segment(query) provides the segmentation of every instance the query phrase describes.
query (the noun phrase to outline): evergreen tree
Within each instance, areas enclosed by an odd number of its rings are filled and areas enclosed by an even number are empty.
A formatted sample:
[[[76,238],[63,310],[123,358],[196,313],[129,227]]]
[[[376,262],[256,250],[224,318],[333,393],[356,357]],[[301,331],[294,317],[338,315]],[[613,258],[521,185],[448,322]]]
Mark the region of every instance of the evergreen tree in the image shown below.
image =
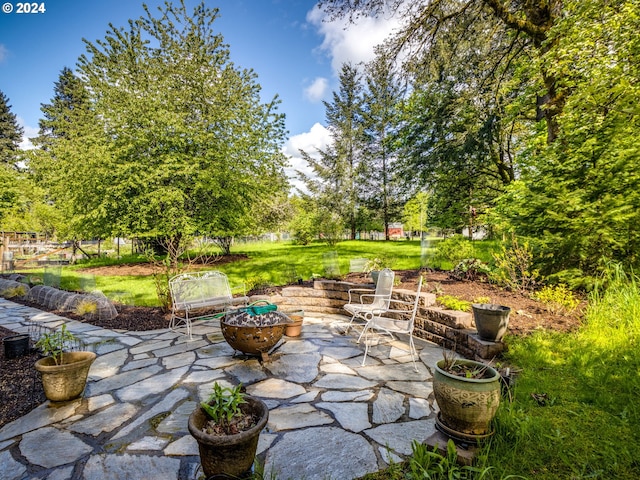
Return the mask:
[[[68,67],[64,67],[54,85],[54,96],[50,104],[41,104],[41,109],[43,116],[39,121],[39,136],[33,139],[33,143],[46,149],[48,144],[58,139],[70,139],[77,125],[83,121],[83,116],[88,114],[90,110],[90,102],[88,93],[84,84]]]
[[[339,77],[340,87],[338,92],[333,92],[333,102],[325,102],[327,126],[332,138],[332,145],[319,152],[320,156],[317,160],[306,152],[300,152],[314,172],[314,178],[298,173],[310,191],[317,199],[321,207],[338,214],[349,228],[351,238],[355,239],[358,226],[359,209],[361,209],[359,192],[363,176],[362,137],[363,120],[362,115],[362,88],[358,68],[346,62],[342,67]]]
[[[363,173],[366,183],[359,188],[364,199],[372,211],[380,212],[386,239],[389,240],[389,223],[400,218],[402,204],[400,186],[395,174],[395,152],[394,140],[398,125],[398,108],[402,99],[402,91],[398,80],[390,67],[390,59],[380,49],[375,59],[366,66],[366,90],[364,94],[363,106],[364,156],[366,160]]]
[[[0,90],[0,163],[18,168],[18,163],[21,159],[19,145],[22,140],[23,128],[17,122],[16,116],[11,110],[8,97]]]

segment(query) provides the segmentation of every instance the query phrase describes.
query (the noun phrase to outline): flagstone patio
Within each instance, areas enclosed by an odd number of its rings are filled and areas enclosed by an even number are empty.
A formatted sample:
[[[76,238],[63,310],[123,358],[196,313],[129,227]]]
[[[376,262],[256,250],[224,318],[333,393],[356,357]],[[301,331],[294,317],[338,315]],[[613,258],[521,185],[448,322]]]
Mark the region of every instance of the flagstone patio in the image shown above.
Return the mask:
[[[234,353],[215,322],[194,323],[194,340],[167,330],[147,332],[117,332],[78,322],[0,299],[0,325],[18,332],[27,332],[32,322],[55,327],[64,323],[99,355],[92,367],[84,398],[58,407],[46,403],[0,430],[0,478],[10,480],[27,478],[50,479],[196,479],[200,473],[197,444],[187,431],[187,418],[198,402],[207,397],[213,383],[245,385],[248,393],[264,400],[270,408],[269,423],[260,438],[258,460],[264,466],[266,478],[291,479],[353,479],[411,455],[412,440],[423,441],[435,432],[436,407],[431,385],[433,366],[442,356],[442,348],[419,339],[416,343],[420,359],[416,373],[405,341],[383,342],[371,348],[366,367],[361,365],[364,347],[357,344],[358,329],[343,334],[347,318],[336,314],[316,314],[305,317],[302,336],[284,339],[267,361]]]

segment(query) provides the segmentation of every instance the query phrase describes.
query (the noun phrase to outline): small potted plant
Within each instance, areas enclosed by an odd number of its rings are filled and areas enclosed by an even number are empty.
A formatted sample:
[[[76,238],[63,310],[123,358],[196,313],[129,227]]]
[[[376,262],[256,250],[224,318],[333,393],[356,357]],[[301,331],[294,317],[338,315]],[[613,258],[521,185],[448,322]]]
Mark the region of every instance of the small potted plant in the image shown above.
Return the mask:
[[[494,417],[500,403],[500,375],[497,370],[486,364],[470,360],[455,358],[455,354],[452,352],[444,355],[444,359],[436,364],[433,383],[433,388],[436,401],[440,410],[436,424],[442,431],[450,436],[461,440],[470,441],[481,439],[491,435],[490,424]]]
[[[265,403],[259,399],[243,393],[241,384],[233,388],[222,387],[216,382],[208,399],[200,404],[189,417],[188,430],[198,443],[201,464],[206,478],[217,476],[224,478],[243,478],[251,469],[255,456],[260,433],[267,423],[269,411]]]
[[[43,334],[35,345],[41,351],[44,357],[35,362],[35,367],[40,373],[45,395],[51,401],[57,402],[71,400],[81,396],[85,388],[89,370],[96,357],[95,352],[85,351],[65,351],[78,339],[64,325],[58,330]]]
[[[391,262],[386,256],[375,258],[366,262],[363,268],[363,272],[370,275],[374,283],[377,284],[379,272],[385,268],[391,268]]]

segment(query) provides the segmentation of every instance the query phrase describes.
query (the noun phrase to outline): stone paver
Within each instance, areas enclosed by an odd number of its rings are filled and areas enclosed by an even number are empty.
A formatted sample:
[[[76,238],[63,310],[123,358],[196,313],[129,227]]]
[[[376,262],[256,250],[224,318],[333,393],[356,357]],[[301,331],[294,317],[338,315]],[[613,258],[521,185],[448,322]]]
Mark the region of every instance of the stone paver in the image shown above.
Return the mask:
[[[0,326],[28,332],[31,321],[56,327],[66,323],[99,354],[91,369],[84,398],[57,407],[45,403],[19,419],[0,428],[0,478],[10,480],[29,478],[85,480],[135,478],[194,480],[200,472],[197,444],[187,430],[187,420],[197,403],[208,396],[215,381],[226,387],[242,383],[249,394],[262,398],[271,410],[268,426],[261,434],[258,446],[258,459],[264,464],[265,478],[319,480],[348,480],[386,467],[388,461],[400,461],[411,454],[411,441],[423,441],[435,432],[436,410],[431,381],[433,365],[442,357],[441,348],[417,340],[420,361],[416,373],[404,344],[382,342],[370,351],[365,368],[361,365],[364,346],[356,343],[359,327],[344,335],[345,316],[316,314],[306,318],[301,337],[285,339],[264,364],[260,359],[235,353],[224,340],[215,321],[194,326],[194,341],[167,329],[150,332],[117,332],[95,327],[0,299]]]

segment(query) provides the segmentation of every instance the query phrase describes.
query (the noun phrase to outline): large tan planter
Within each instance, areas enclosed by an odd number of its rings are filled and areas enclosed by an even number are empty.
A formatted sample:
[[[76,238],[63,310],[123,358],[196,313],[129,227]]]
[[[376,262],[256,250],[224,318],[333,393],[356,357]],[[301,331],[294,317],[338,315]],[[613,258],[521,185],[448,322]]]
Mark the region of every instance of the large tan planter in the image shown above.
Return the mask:
[[[95,352],[83,351],[76,352],[67,352],[62,355],[62,361],[60,365],[56,365],[52,357],[46,357],[36,361],[35,368],[40,372],[43,386],[46,397],[51,401],[58,402],[71,400],[80,397],[84,391],[89,370],[96,357]]]
[[[446,434],[465,440],[479,439],[491,435],[490,424],[496,413],[500,400],[500,375],[496,370],[481,363],[469,360],[455,360],[459,364],[469,365],[473,368],[486,368],[485,375],[479,379],[461,377],[443,370],[444,360],[440,360],[436,366],[433,383],[434,393],[440,411],[436,425],[441,427]]]

